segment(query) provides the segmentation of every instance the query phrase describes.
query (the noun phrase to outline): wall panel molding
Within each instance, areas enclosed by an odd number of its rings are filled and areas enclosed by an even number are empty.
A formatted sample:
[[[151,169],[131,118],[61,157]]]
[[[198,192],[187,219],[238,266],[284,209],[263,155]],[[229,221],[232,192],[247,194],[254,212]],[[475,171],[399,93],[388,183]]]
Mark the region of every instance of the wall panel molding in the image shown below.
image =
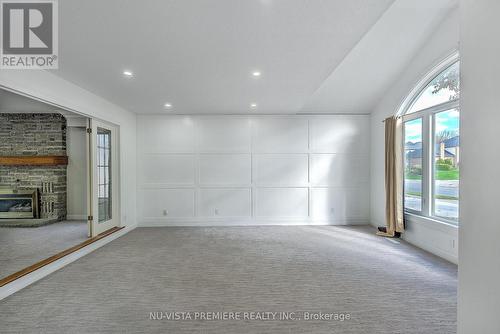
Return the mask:
[[[146,116],[138,116],[138,158],[139,226],[176,226],[299,225],[366,224],[369,220],[369,179],[369,115],[328,115],[298,116],[274,115],[245,116],[229,115],[207,116]]]

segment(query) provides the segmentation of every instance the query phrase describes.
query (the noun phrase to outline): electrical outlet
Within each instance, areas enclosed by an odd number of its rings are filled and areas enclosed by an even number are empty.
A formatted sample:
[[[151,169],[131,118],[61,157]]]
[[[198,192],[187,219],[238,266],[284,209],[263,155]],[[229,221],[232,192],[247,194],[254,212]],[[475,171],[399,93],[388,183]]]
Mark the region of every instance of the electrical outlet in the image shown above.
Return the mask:
[[[219,215],[219,210],[216,208],[214,211],[215,216],[216,215]]]
[[[163,216],[168,216],[168,210],[164,209],[163,212]]]

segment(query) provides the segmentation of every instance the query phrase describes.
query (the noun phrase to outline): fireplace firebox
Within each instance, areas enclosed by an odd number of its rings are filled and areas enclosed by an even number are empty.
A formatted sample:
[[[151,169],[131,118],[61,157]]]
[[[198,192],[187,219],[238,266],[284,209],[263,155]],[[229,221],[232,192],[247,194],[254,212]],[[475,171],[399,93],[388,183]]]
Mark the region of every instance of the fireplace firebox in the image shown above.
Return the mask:
[[[38,218],[38,191],[35,190],[0,189],[0,219],[31,218]]]

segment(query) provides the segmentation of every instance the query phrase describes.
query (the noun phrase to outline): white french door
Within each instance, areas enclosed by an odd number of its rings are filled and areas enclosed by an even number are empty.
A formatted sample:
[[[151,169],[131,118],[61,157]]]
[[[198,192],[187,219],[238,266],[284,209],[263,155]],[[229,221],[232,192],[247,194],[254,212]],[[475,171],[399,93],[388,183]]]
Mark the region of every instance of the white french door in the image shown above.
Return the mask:
[[[90,180],[89,185],[90,189],[88,193],[90,197],[88,200],[89,206],[89,211],[90,233],[92,237],[119,225],[120,221],[119,216],[119,178],[117,128],[114,126],[94,119],[90,119],[88,128],[89,136],[89,172]]]

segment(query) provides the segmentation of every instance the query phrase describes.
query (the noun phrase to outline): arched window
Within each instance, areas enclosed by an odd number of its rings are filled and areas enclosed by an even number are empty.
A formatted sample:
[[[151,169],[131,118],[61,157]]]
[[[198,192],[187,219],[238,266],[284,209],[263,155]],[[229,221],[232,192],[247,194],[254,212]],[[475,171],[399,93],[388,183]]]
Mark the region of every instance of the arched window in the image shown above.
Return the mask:
[[[402,112],[404,135],[404,204],[406,212],[415,214],[451,223],[457,224],[459,217],[459,177],[460,161],[459,106],[460,93],[459,64],[458,57],[454,56],[444,62],[427,77],[407,99],[407,103],[402,108]]]

